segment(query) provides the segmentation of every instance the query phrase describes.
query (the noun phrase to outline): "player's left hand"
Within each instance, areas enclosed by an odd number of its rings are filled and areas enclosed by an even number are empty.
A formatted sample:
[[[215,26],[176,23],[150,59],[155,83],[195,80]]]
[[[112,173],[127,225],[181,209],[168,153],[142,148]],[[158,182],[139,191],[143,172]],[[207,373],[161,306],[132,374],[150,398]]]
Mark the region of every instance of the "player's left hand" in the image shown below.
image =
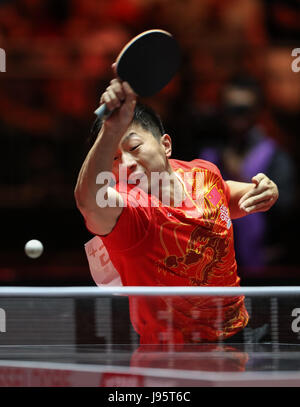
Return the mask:
[[[264,173],[259,173],[252,178],[253,188],[244,195],[242,197],[239,202],[239,207],[248,214],[258,212],[263,212],[267,211],[274,205],[277,200],[279,196],[278,188],[274,182],[269,179]]]

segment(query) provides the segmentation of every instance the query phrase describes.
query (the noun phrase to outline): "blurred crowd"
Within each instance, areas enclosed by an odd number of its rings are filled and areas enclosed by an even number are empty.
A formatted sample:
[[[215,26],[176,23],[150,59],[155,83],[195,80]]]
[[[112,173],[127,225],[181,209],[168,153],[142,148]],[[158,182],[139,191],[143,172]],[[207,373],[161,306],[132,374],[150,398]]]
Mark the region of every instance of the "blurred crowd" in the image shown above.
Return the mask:
[[[296,246],[298,218],[295,212],[299,200],[299,164],[300,96],[300,74],[292,71],[292,49],[300,47],[300,2],[296,0],[34,0],[0,0],[0,48],[5,49],[7,57],[6,73],[0,73],[0,109],[1,155],[0,191],[2,208],[34,208],[38,211],[44,208],[74,208],[73,190],[79,168],[87,150],[86,142],[100,95],[112,76],[111,65],[120,50],[132,36],[150,28],[161,28],[170,31],[179,42],[182,53],[181,67],[176,77],[159,95],[145,101],[157,110],[174,141],[174,157],[181,159],[207,158],[219,165],[225,178],[248,181],[255,172],[265,172],[279,184],[280,200],[271,215],[250,218],[254,235],[245,240],[244,231],[250,226],[236,223],[235,228],[239,243],[238,253],[240,264],[256,267],[277,264],[298,263]]]

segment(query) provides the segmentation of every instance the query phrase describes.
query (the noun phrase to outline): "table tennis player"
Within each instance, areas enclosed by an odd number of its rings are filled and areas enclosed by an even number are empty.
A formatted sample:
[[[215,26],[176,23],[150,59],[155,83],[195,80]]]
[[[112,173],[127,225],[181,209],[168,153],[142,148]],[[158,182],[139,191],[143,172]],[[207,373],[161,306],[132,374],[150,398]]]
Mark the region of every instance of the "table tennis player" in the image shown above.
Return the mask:
[[[242,217],[255,212],[269,210],[278,198],[278,188],[266,175],[259,173],[246,183],[223,180],[218,168],[212,163],[199,159],[188,162],[172,159],[172,139],[164,130],[159,116],[149,108],[137,103],[137,96],[127,82],[114,78],[101,96],[100,104],[105,103],[111,115],[94,127],[95,140],[80,170],[75,191],[75,200],[89,231],[101,238],[118,273],[124,286],[239,286],[240,280],[237,272],[231,219]],[[221,308],[218,299],[211,297],[150,297],[140,297],[129,298],[131,321],[140,338],[140,344],[186,343],[211,342],[227,339],[239,332],[247,325],[249,318],[244,302],[244,297],[223,297]],[[157,174],[166,175],[158,179]],[[163,182],[169,177],[170,182]]]

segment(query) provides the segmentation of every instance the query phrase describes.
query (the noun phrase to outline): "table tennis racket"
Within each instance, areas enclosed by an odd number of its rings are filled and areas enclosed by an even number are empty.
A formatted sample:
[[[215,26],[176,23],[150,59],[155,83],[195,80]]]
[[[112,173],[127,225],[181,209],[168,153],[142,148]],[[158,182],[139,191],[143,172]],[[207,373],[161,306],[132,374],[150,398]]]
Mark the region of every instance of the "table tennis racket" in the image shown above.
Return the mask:
[[[138,96],[149,97],[158,92],[169,83],[179,68],[180,56],[179,47],[175,39],[169,32],[158,29],[152,29],[144,32],[133,38],[121,51],[116,60],[116,71],[119,78],[123,81],[127,81]],[[106,109],[106,105],[102,104],[94,113],[100,118],[106,117],[111,113]]]

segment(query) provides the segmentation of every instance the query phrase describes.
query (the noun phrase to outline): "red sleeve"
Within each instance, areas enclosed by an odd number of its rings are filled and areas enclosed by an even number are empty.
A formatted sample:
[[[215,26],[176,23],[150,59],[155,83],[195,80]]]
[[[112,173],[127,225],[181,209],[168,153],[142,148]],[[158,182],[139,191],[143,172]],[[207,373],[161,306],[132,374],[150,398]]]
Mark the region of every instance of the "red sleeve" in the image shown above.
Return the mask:
[[[151,212],[151,204],[149,204],[149,195],[139,189],[138,206],[136,199],[130,193],[130,188],[126,187],[126,192],[121,188],[117,188],[119,193],[121,194],[125,205],[112,231],[107,236],[100,236],[106,247],[112,250],[125,250],[130,248],[141,241],[147,235],[150,224]]]

